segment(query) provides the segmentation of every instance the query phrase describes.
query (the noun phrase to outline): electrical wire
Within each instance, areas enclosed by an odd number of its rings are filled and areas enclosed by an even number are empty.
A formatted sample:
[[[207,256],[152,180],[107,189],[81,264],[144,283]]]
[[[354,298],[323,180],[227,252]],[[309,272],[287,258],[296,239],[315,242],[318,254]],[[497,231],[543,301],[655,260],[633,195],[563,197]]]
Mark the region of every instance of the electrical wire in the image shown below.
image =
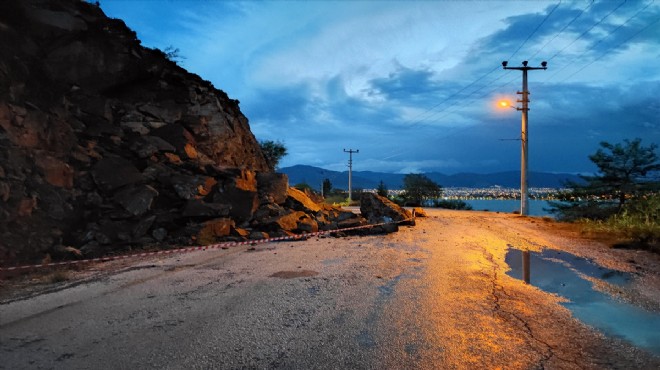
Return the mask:
[[[528,36],[525,40],[511,55],[508,59],[509,60],[523,47],[536,32],[546,21],[554,11],[558,8],[561,3],[561,0],[545,17],[537,26]]]
[[[627,2],[625,0],[624,1],[617,6],[617,7],[612,10],[605,16],[600,20],[593,25],[588,29],[581,34],[575,39],[548,59],[546,61],[550,61],[556,57],[569,47],[579,40],[580,39],[594,28],[601,23],[612,14]]]
[[[425,114],[430,112],[434,109],[440,106],[453,98],[457,96],[470,87],[483,79],[494,72],[496,70],[500,67],[496,67],[474,81],[448,97],[443,100],[439,103],[430,108],[414,117],[412,122],[410,122],[405,128],[411,128],[424,121],[424,118],[418,120],[416,119],[420,117]],[[441,112],[447,109],[446,107],[438,112],[433,113],[425,118],[427,119],[433,115]]]
[[[558,83],[562,83],[571,78],[585,69],[603,57],[608,54],[609,51],[613,49],[618,48],[644,31],[650,27],[654,25],[660,21],[660,17],[649,23],[649,24],[632,35],[622,42],[614,46],[609,48],[603,53],[592,61],[570,75]]]
[[[639,10],[625,21],[596,42],[592,46],[585,50],[579,55],[566,64],[562,67],[558,69],[550,76],[542,82],[546,82],[552,79],[567,68],[572,65],[578,60],[582,58],[586,53],[592,50],[603,41],[611,36],[635,18],[654,3],[654,1],[651,1],[644,7]],[[574,72],[571,76],[575,75]],[[592,62],[588,64],[592,64]],[[580,69],[583,70],[584,68]]]
[[[594,0],[592,0],[589,4],[588,6],[583,9],[568,23],[557,33],[556,33],[554,37],[548,41],[530,57],[527,59],[529,60],[533,59],[536,55],[538,55],[541,51],[545,49],[545,47],[553,41],[560,35],[583,14],[588,9],[594,4]]]

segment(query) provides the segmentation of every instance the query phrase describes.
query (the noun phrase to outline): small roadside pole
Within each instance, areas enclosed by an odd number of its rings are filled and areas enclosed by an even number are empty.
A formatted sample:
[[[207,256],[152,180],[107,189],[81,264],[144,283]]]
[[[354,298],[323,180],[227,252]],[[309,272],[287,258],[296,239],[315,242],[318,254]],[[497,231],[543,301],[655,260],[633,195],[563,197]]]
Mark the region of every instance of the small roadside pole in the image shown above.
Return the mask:
[[[359,148],[358,150],[354,150],[350,149],[349,150],[343,149],[344,152],[349,153],[349,158],[348,165],[349,171],[348,192],[348,196],[349,206],[353,198],[352,197],[352,154],[355,153],[359,153]]]

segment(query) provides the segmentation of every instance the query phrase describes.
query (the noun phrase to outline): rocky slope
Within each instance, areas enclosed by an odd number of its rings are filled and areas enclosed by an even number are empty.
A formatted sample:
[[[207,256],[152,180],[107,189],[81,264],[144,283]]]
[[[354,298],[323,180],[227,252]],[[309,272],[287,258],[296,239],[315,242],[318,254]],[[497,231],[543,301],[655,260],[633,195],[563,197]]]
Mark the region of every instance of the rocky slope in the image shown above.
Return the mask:
[[[287,176],[271,173],[238,103],[200,77],[189,73],[167,59],[163,52],[142,47],[135,34],[120,20],[107,18],[97,6],[78,0],[14,0],[0,2],[0,266],[51,256],[88,257],[156,245],[183,245],[212,243],[219,240],[256,238],[361,224],[366,221],[342,210],[326,208],[309,201],[305,195],[288,188]]]

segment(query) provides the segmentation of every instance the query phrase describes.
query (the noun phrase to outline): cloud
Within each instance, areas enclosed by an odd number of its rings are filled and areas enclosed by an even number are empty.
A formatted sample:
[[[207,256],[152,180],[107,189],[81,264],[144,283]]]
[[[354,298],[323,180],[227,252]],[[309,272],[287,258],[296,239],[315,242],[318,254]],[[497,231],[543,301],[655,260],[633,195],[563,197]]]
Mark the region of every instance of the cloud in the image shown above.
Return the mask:
[[[436,80],[434,81],[435,73],[427,69],[420,69],[416,70],[400,66],[397,70],[391,73],[386,77],[372,79],[369,83],[371,87],[368,94],[378,95],[382,95],[384,99],[391,101],[410,102],[408,101],[426,102],[429,96],[437,96],[443,89],[443,85]]]

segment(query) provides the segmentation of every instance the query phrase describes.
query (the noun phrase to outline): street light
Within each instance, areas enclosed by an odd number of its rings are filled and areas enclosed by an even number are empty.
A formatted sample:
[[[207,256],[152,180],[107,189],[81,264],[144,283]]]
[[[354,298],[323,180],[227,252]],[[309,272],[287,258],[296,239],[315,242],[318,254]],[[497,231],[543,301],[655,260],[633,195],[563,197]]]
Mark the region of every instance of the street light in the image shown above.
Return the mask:
[[[516,92],[523,97],[516,102],[523,103],[521,108],[516,107],[516,109],[522,111],[521,136],[521,206],[520,215],[528,215],[528,183],[527,179],[528,159],[528,124],[529,98],[528,84],[527,79],[528,71],[533,70],[547,70],[547,62],[545,61],[541,62],[541,67],[528,67],[528,61],[523,61],[521,67],[508,67],[508,61],[503,61],[502,64],[504,70],[518,70],[522,71],[522,92]]]

